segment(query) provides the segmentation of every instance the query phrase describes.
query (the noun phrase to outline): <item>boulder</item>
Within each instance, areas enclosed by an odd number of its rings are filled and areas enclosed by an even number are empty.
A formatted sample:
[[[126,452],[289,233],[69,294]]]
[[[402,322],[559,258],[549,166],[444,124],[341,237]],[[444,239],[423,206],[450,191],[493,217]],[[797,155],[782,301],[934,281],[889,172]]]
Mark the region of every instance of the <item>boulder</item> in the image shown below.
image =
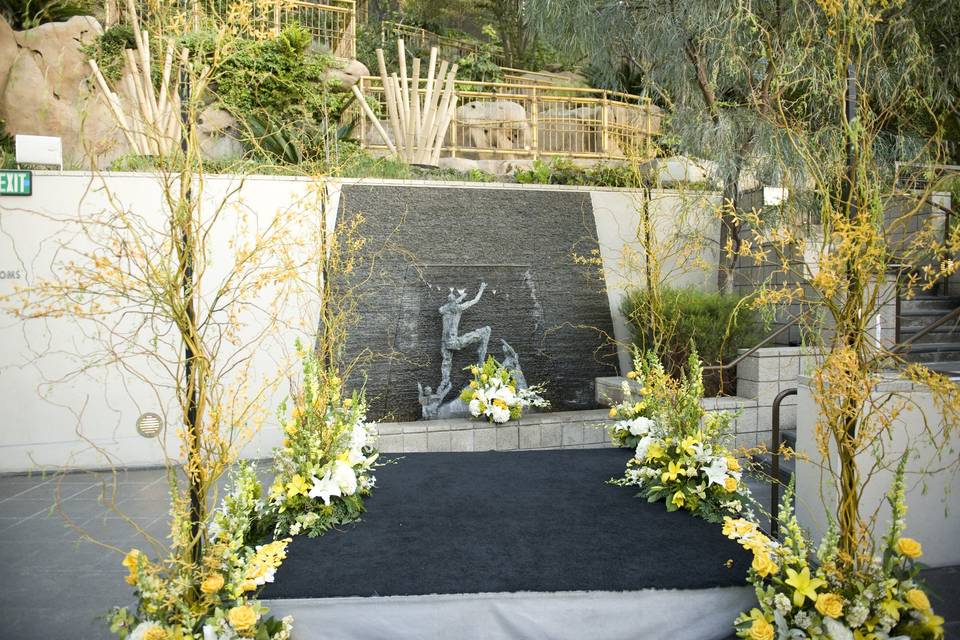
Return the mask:
[[[657,158],[643,163],[640,167],[641,175],[656,178],[662,186],[670,186],[685,183],[709,183],[716,173],[716,166],[715,162],[681,156],[676,156],[668,158]]]
[[[107,166],[112,160],[129,150],[111,116],[107,102],[96,86],[81,48],[103,32],[99,24],[93,17],[75,17],[65,22],[47,23],[32,29],[14,33],[15,49],[0,99],[0,115],[5,121],[8,132],[12,135],[20,134],[58,136],[62,139],[65,165],[87,167],[92,160],[99,167]],[[4,41],[3,31],[0,26],[0,41]]]
[[[5,19],[0,14],[0,96],[5,87],[9,73],[17,54],[18,47],[15,37],[15,33]]]
[[[358,83],[361,77],[371,75],[368,69],[361,61],[354,59],[344,61],[338,61],[333,64],[336,65],[329,68],[324,75],[324,79],[330,81],[331,89],[335,91],[349,92],[352,86]]]
[[[202,155],[209,160],[228,160],[240,157],[244,151],[243,145],[238,139],[238,129],[236,119],[228,112],[219,108],[208,106],[198,116],[197,125],[199,144]]]
[[[513,101],[498,100],[469,102],[457,108],[455,116],[458,128],[457,135],[457,142],[460,147],[467,149],[477,149],[477,156],[482,158],[495,156],[499,158],[509,157],[509,154],[491,153],[487,150],[508,150],[513,149],[530,150],[530,128],[526,111],[522,105]]]

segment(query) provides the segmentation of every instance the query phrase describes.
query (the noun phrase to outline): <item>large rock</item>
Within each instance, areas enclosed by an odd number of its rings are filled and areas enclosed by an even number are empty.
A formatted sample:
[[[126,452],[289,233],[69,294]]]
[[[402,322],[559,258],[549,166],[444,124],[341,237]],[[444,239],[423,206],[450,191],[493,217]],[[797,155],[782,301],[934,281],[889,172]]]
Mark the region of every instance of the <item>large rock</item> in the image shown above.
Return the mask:
[[[65,165],[87,167],[93,164],[102,167],[129,150],[110,114],[109,108],[95,83],[80,47],[91,42],[103,32],[99,24],[93,17],[75,17],[65,22],[43,24],[36,28],[14,33],[15,49],[0,99],[0,113],[10,134],[58,136],[62,139]],[[0,26],[0,42],[5,39]]]
[[[717,167],[715,162],[683,156],[677,156],[668,158],[658,158],[643,163],[640,167],[641,174],[655,179],[663,186],[672,186],[685,183],[710,183],[716,174]]]
[[[529,151],[531,142],[528,115],[522,105],[513,101],[498,100],[496,101],[478,101],[467,103],[457,108],[456,113],[458,145],[466,149],[477,149],[476,155],[481,158],[489,157],[510,158],[510,153],[504,154],[501,150],[515,150]],[[492,153],[497,149],[501,153]]]
[[[200,149],[203,156],[210,160],[230,160],[240,157],[244,151],[243,145],[238,139],[238,128],[236,119],[228,112],[222,109],[209,106],[198,115],[197,126]]]
[[[352,86],[358,83],[361,77],[371,75],[368,69],[361,61],[354,59],[344,61],[338,61],[333,64],[336,65],[329,68],[324,75],[325,80],[333,81],[329,83],[332,90],[337,91],[349,92]]]
[[[6,85],[9,73],[17,54],[17,43],[15,37],[15,33],[5,19],[0,14],[0,94],[1,96]]]

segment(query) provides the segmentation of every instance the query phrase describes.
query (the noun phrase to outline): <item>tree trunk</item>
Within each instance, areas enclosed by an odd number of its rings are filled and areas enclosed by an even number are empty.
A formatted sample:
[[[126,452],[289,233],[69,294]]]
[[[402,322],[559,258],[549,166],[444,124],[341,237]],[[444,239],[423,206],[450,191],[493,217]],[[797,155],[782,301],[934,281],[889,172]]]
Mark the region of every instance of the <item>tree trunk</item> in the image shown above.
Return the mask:
[[[717,286],[719,293],[733,293],[734,272],[737,262],[737,255],[741,247],[740,230],[740,224],[736,218],[736,214],[739,204],[739,190],[740,162],[733,173],[725,178],[722,204],[718,259]]]

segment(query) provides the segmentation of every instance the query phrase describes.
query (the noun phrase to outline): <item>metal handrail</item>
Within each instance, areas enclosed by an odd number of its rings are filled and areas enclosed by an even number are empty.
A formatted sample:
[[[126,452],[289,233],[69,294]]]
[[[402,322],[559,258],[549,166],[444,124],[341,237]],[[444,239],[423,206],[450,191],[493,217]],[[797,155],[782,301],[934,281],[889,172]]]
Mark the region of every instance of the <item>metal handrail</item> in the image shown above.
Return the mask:
[[[771,428],[771,499],[770,512],[771,524],[770,533],[773,538],[777,538],[779,526],[778,522],[779,508],[779,482],[780,460],[780,406],[783,400],[787,397],[798,394],[798,388],[789,388],[780,392],[775,398],[772,405]]]
[[[718,371],[730,369],[736,366],[745,359],[754,353],[766,344],[775,338],[784,333],[794,326],[791,322],[784,325],[776,331],[768,335],[745,352],[729,363],[721,365],[712,365],[703,367],[703,371]]]
[[[897,354],[908,349],[911,345],[919,339],[927,335],[944,324],[952,320],[960,317],[960,307],[957,308],[945,314],[935,321],[931,323],[909,338],[895,345],[891,351],[892,353]]]

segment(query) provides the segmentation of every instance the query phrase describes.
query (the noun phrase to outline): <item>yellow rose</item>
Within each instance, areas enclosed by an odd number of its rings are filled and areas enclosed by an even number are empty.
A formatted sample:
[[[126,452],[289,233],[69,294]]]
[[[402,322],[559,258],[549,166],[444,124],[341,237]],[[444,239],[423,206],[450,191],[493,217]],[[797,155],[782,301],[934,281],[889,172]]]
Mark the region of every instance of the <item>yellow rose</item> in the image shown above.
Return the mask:
[[[353,402],[352,398],[345,398],[343,402],[343,407],[347,409],[351,408],[353,404]]]
[[[287,422],[284,428],[285,432],[289,435],[295,435],[298,429],[296,420],[291,420]]]
[[[728,476],[724,481],[724,487],[727,492],[733,492],[737,490],[738,484],[736,479]]]
[[[737,459],[731,456],[727,456],[726,461],[728,470],[733,472],[737,472],[741,470],[741,466]]]
[[[239,584],[239,588],[241,592],[248,592],[256,590],[257,586],[253,580],[245,580]]]
[[[753,558],[752,567],[756,573],[762,577],[765,577],[776,574],[779,570],[778,565],[771,559],[769,554],[764,550],[757,549]]]
[[[609,414],[608,414],[610,418],[616,418],[617,416],[617,410],[616,408],[612,408],[609,410]]]
[[[219,591],[223,588],[225,581],[223,576],[215,573],[207,577],[201,584],[201,591],[206,594],[213,594]]]
[[[914,588],[909,590],[905,593],[905,597],[908,604],[915,609],[922,611],[929,611],[931,608],[931,604],[926,594],[922,590]]]
[[[674,495],[672,499],[672,503],[678,507],[683,507],[685,501],[685,497],[682,491],[677,491]]]
[[[840,595],[833,593],[823,593],[818,595],[815,604],[815,608],[822,615],[834,618],[838,618],[842,615],[843,607],[843,600]]]
[[[477,388],[477,384],[476,380],[471,380],[469,384],[470,388],[475,389]]]
[[[637,373],[634,371],[629,371],[626,377],[631,380],[635,379],[637,377]]]
[[[142,636],[143,640],[167,640],[169,637],[166,630],[159,626],[152,626],[147,629]]]
[[[228,620],[231,626],[238,632],[242,632],[253,628],[257,621],[257,614],[251,607],[244,605],[240,605],[230,609],[228,613]]]
[[[904,556],[914,559],[920,557],[922,554],[922,544],[911,538],[899,538],[896,543],[896,548],[897,552]]]
[[[754,621],[750,629],[750,636],[751,640],[773,640],[774,636],[774,628],[766,619],[758,617],[754,619]]]

